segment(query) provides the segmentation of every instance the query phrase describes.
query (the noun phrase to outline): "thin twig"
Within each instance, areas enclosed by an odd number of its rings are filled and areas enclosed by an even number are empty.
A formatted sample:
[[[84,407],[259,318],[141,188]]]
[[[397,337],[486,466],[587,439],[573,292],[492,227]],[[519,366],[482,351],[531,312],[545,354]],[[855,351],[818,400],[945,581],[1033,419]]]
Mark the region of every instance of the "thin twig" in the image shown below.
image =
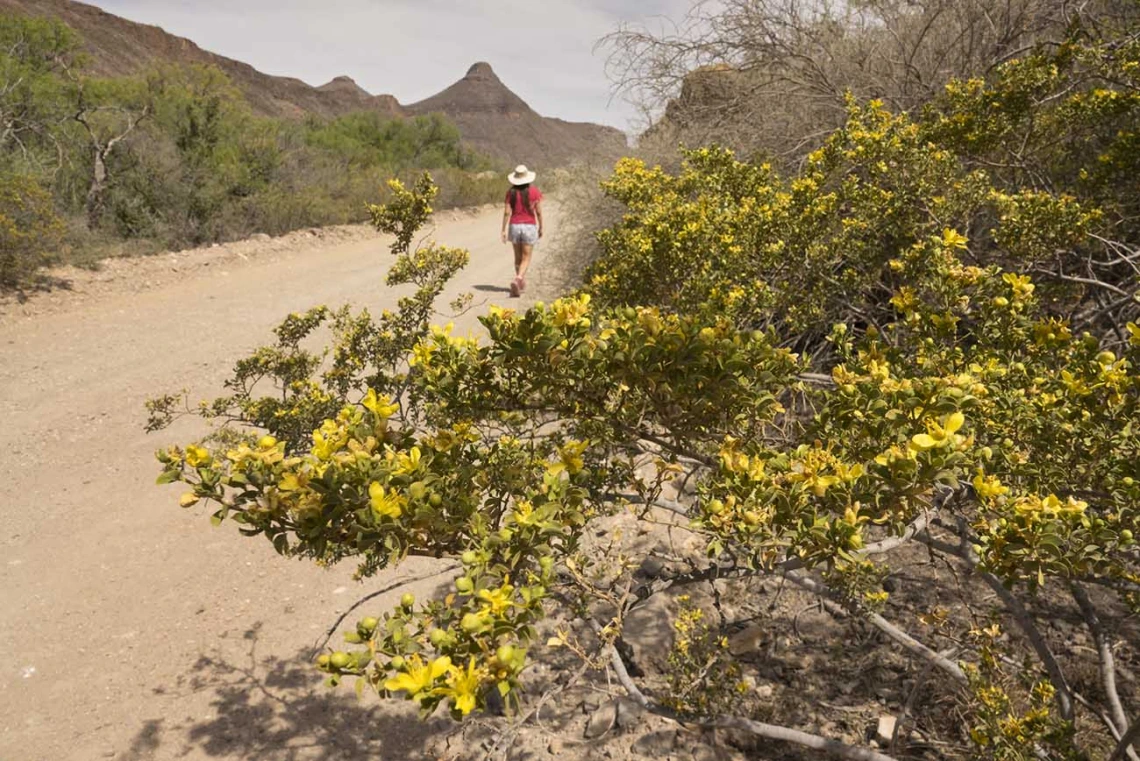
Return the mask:
[[[609,649],[610,664],[619,682],[632,700],[648,712],[680,722],[693,723],[701,727],[742,730],[761,737],[794,744],[828,753],[839,758],[855,761],[897,761],[894,758],[870,749],[854,746],[791,728],[764,723],[734,716],[720,716],[692,721],[680,717],[674,712],[657,704],[645,696],[630,676],[616,648],[610,644]]]
[[[368,601],[384,594],[408,585],[429,579],[459,569],[458,565],[453,564],[434,572],[401,580],[373,592],[361,598],[340,615],[328,630],[321,641],[315,645],[310,654],[310,658],[314,657],[326,646],[333,635],[348,615]]]
[[[1103,686],[1111,712],[1111,718],[1119,733],[1124,734],[1129,726],[1129,721],[1124,709],[1116,686],[1114,660],[1112,646],[1107,633],[1101,623],[1094,606],[1087,592],[1080,584],[1073,582],[1070,587],[1073,596],[1079,607],[1092,635],[1097,648]],[[1131,761],[1140,761],[1140,756],[1129,747],[1124,748]]]
[[[962,684],[967,682],[965,674],[957,664],[917,640],[878,614],[859,610],[858,614],[905,649],[923,660],[936,666]],[[835,601],[832,591],[825,585],[807,576],[792,572],[786,572],[783,577],[795,584],[819,596],[827,609],[844,614],[855,613]]]

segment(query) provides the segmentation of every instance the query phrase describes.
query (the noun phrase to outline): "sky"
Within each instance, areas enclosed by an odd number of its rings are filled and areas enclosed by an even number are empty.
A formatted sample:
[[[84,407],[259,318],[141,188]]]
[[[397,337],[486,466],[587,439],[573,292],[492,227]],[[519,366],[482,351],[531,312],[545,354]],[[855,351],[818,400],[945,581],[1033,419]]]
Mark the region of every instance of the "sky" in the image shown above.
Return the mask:
[[[640,125],[635,108],[614,95],[605,70],[605,52],[594,51],[596,41],[625,22],[655,27],[684,15],[692,0],[89,0],[109,12],[134,21],[161,26],[169,33],[188,38],[206,50],[243,61],[268,74],[297,77],[315,87],[344,74],[373,94],[389,93],[405,104],[426,98],[455,82],[477,61],[488,61],[503,82],[542,115],[607,124],[632,132]]]

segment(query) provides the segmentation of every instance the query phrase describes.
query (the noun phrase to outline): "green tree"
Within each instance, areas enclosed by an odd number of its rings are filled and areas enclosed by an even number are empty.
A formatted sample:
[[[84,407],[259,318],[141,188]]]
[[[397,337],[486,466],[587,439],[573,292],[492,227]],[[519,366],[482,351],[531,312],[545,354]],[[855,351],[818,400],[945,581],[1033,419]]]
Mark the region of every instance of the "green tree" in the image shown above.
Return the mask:
[[[55,20],[48,20],[3,13],[0,17],[0,162],[9,167],[19,163],[37,169],[59,167],[62,150],[58,131],[67,109],[66,74],[78,65],[79,38],[66,26]]]

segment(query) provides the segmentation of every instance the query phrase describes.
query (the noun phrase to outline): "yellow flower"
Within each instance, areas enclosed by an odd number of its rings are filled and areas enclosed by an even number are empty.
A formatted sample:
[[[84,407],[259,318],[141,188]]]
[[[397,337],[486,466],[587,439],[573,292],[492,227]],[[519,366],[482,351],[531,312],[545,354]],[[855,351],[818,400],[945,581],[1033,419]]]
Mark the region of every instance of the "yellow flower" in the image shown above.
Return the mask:
[[[1002,276],[1003,281],[1010,285],[1013,293],[1014,301],[1018,301],[1029,297],[1034,292],[1035,288],[1029,276],[1012,273],[1007,273]]]
[[[417,472],[421,468],[422,455],[421,450],[417,447],[412,447],[408,453],[399,452],[396,456],[397,463],[396,468],[396,473],[404,475],[409,475]]]
[[[513,516],[515,522],[523,526],[532,525],[534,522],[534,511],[533,504],[528,500],[518,500],[515,505]]]
[[[943,230],[942,241],[943,245],[949,248],[959,249],[963,250],[967,248],[967,238],[952,229],[947,228]]]
[[[405,691],[409,698],[423,700],[439,678],[452,671],[453,667],[449,657],[445,656],[436,659],[430,663],[426,663],[417,655],[413,655],[406,662],[406,670],[385,681],[384,688],[391,692]]]
[[[965,420],[963,414],[958,411],[948,416],[941,424],[929,421],[927,433],[915,435],[910,442],[913,449],[924,451],[956,443],[961,437],[954,435],[963,425]]]
[[[321,461],[326,461],[332,458],[334,454],[342,448],[346,442],[348,437],[345,431],[333,420],[325,420],[320,429],[312,433],[313,445],[311,450],[314,456]]]
[[[409,360],[409,365],[413,367],[429,365],[432,356],[436,350],[436,345],[428,341],[422,341],[413,348],[413,353]]]
[[[397,519],[402,515],[405,499],[394,490],[385,490],[381,484],[374,482],[369,487],[370,500],[372,511],[381,517]]]
[[[301,491],[307,489],[310,478],[308,473],[294,473],[290,472],[285,474],[281,479],[278,485],[279,490],[286,492]]]
[[[1133,322],[1128,322],[1126,327],[1130,335],[1129,341],[1132,346],[1140,346],[1140,326]]]
[[[212,462],[212,457],[209,452],[205,448],[197,446],[187,446],[185,454],[185,460],[191,467],[195,468],[208,467]]]
[[[382,419],[387,419],[399,409],[398,405],[392,403],[390,399],[387,395],[377,395],[374,389],[370,388],[366,396],[362,402],[363,406]]]
[[[979,497],[985,499],[1002,497],[1010,492],[1009,488],[1005,486],[994,476],[989,476],[979,473],[973,480],[973,485]]]
[[[514,587],[509,584],[504,583],[503,587],[493,590],[483,589],[478,592],[477,596],[484,604],[481,614],[485,614],[489,613],[496,616],[500,615],[510,609],[514,604],[511,599]]]
[[[454,709],[464,716],[468,715],[476,706],[477,697],[485,675],[485,671],[477,666],[473,656],[465,669],[452,669],[447,680],[447,686],[439,692],[451,698]]]
[[[570,440],[559,449],[559,461],[548,466],[548,471],[555,476],[565,471],[572,476],[578,473],[584,468],[584,462],[582,455],[590,443]]]

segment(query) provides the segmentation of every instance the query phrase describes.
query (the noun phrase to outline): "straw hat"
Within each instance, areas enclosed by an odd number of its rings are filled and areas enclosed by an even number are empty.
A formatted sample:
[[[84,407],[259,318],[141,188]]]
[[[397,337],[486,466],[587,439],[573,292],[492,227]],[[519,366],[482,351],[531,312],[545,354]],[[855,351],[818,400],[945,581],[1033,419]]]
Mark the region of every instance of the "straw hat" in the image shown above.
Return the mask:
[[[536,177],[536,173],[527,169],[525,165],[520,164],[515,169],[508,177],[509,182],[513,185],[527,185],[533,182]]]

